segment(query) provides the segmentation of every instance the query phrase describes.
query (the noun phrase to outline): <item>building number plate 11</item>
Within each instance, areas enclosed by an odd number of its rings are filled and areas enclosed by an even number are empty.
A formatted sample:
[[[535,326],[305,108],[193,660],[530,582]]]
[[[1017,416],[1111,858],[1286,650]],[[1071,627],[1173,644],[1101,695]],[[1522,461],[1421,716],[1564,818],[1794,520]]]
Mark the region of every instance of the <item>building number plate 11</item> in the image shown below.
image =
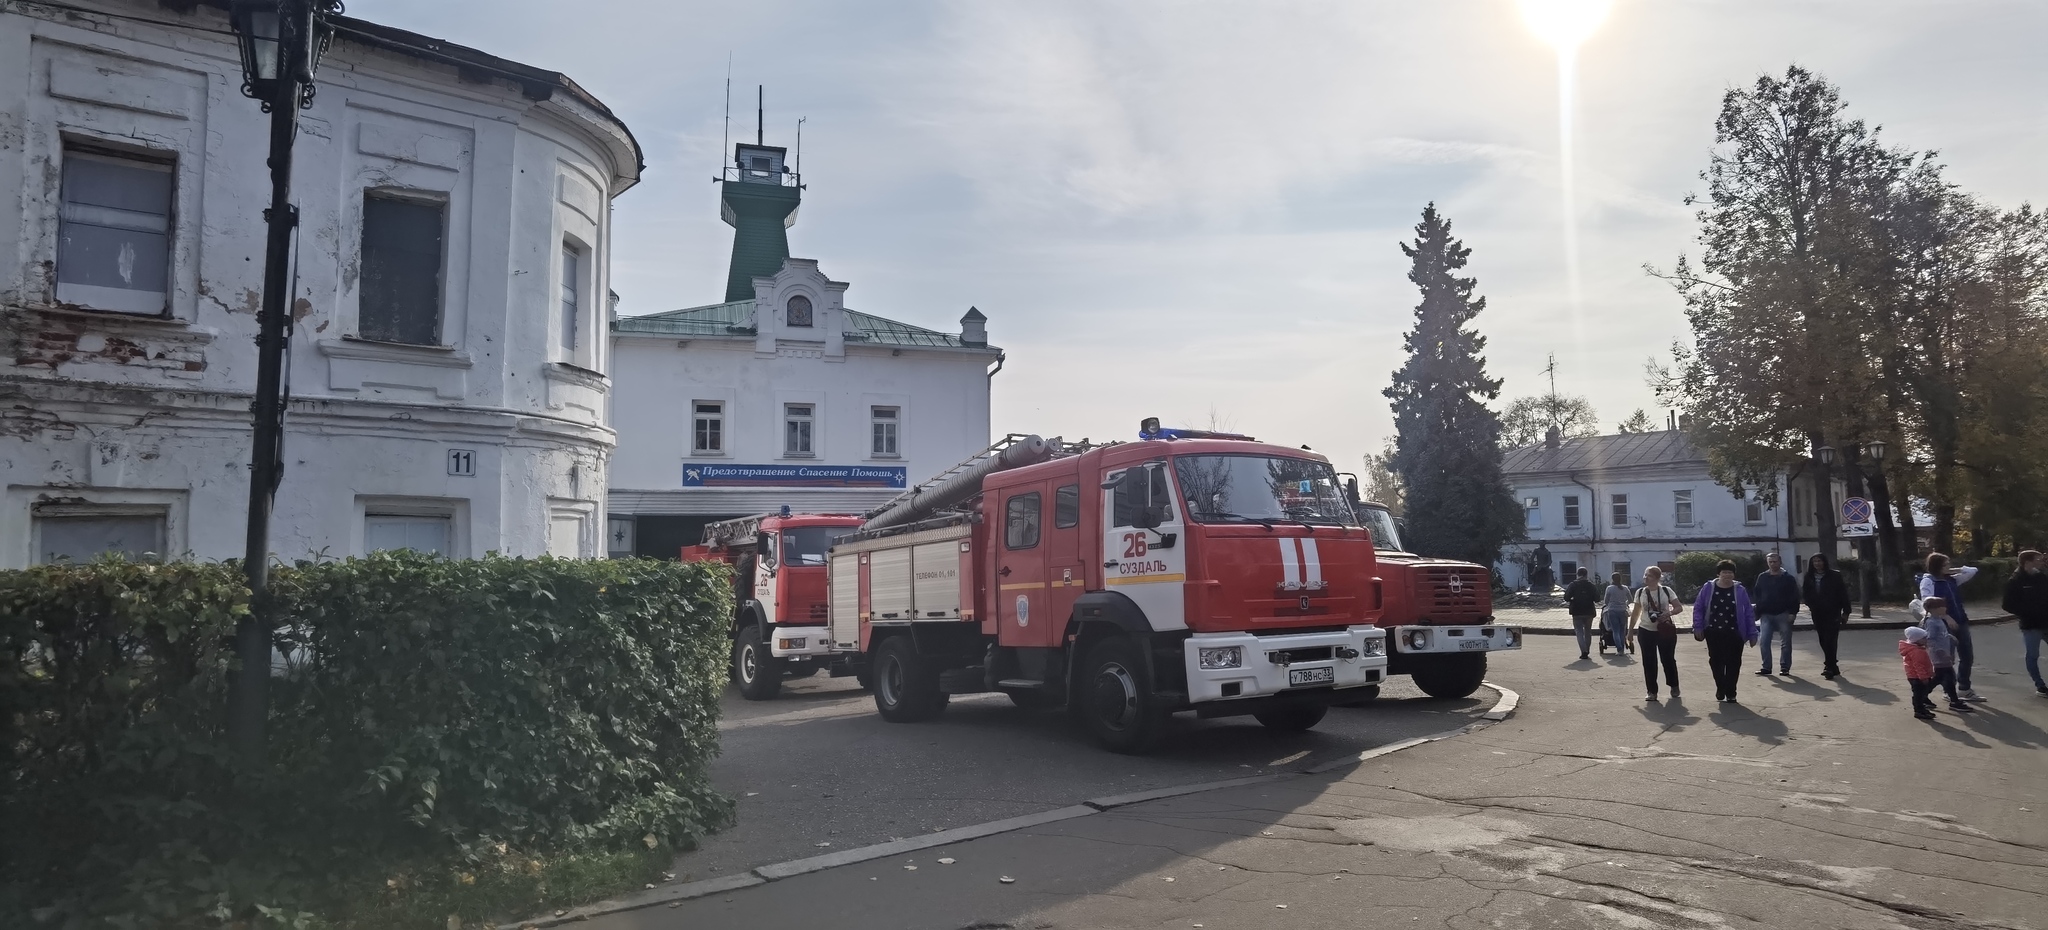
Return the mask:
[[[475,450],[457,449],[449,449],[447,455],[447,471],[450,476],[475,476]]]

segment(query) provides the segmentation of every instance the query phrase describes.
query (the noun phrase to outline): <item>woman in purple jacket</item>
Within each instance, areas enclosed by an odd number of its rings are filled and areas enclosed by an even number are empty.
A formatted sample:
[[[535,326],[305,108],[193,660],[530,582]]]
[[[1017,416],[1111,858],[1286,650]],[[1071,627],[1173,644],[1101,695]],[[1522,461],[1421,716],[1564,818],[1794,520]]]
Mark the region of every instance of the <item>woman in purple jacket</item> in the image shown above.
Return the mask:
[[[1735,564],[1727,559],[1717,564],[1718,576],[1713,582],[1702,587],[1694,604],[1693,625],[1696,640],[1703,640],[1707,646],[1709,667],[1715,681],[1717,701],[1735,703],[1744,646],[1756,644],[1758,634],[1753,607],[1746,589],[1735,581]]]

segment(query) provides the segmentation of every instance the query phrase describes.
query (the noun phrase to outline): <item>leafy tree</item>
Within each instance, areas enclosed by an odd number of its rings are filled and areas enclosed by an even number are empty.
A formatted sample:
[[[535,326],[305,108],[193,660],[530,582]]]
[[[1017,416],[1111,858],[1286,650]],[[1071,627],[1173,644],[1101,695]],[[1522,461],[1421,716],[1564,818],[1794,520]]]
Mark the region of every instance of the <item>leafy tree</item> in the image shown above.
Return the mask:
[[[1366,462],[1364,498],[1384,504],[1392,515],[1402,518],[1405,514],[1405,495],[1399,474],[1394,470],[1392,462],[1396,452],[1394,440],[1388,439],[1381,452],[1366,455]]]
[[[1616,432],[1622,434],[1653,432],[1657,428],[1644,409],[1638,408],[1626,419],[1616,425]]]
[[[1914,165],[1915,157],[1883,145],[1878,130],[1848,117],[1837,88],[1796,65],[1781,78],[1768,76],[1725,94],[1708,169],[1701,175],[1709,190],[1697,214],[1702,250],[1698,265],[1682,256],[1669,276],[1686,304],[1695,344],[1673,347],[1678,363],[1659,381],[1660,392],[1690,417],[1692,439],[1707,453],[1715,480],[1732,490],[1761,485],[1774,498],[1770,476],[1821,445],[1845,448],[1875,432],[1877,374],[1866,361],[1886,336],[1869,325],[1868,296],[1886,258],[1871,246],[1896,186]],[[1835,517],[1832,506],[1816,507],[1823,550],[1835,546]],[[1815,462],[1820,487],[1828,487],[1832,470]]]
[[[1512,449],[1528,447],[1543,442],[1550,428],[1558,428],[1563,438],[1591,437],[1599,434],[1597,413],[1589,400],[1581,396],[1547,394],[1522,397],[1512,401],[1501,418],[1503,448]]]
[[[1400,246],[1413,263],[1408,277],[1421,291],[1413,328],[1404,337],[1408,358],[1384,394],[1391,400],[1398,434],[1391,464],[1404,490],[1409,548],[1421,554],[1459,558],[1490,567],[1497,562],[1503,545],[1522,536],[1522,514],[1502,473],[1499,418],[1486,404],[1498,397],[1501,381],[1487,377],[1483,355],[1485,338],[1465,328],[1485,307],[1485,298],[1474,298],[1475,279],[1455,274],[1466,265],[1471,251],[1451,235],[1451,225],[1431,204],[1424,210],[1413,241]]]

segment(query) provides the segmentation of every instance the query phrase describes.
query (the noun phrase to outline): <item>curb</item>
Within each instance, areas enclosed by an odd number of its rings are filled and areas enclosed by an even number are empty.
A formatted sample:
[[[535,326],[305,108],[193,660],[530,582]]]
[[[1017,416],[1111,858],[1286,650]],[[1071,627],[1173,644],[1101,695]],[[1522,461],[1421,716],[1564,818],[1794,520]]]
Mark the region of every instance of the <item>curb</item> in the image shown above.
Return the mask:
[[[1516,711],[1520,694],[1487,680],[1481,685],[1497,692],[1499,699],[1477,722],[1452,730],[1398,741],[1297,770],[1149,790],[1086,800],[1071,806],[826,854],[756,867],[740,874],[665,886],[566,910],[562,914],[511,922],[505,926],[536,930],[739,890],[846,865],[962,842],[1095,814],[1139,803],[1324,773],[1422,745],[1481,730],[1509,718]]]

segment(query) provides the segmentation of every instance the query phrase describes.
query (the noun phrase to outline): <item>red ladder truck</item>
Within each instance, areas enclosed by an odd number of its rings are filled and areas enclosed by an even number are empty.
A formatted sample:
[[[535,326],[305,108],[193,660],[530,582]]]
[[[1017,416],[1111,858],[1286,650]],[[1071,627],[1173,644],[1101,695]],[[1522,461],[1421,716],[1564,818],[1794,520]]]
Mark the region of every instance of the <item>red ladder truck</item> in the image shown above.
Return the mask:
[[[806,677],[826,668],[839,678],[858,671],[840,662],[827,628],[827,552],[834,539],[859,527],[862,517],[843,514],[791,514],[786,506],[780,513],[760,514],[706,525],[701,545],[681,548],[682,561],[721,560],[733,566],[735,590],[730,675],[746,700],[770,700],[778,695],[784,677]]]
[[[1251,714],[1269,728],[1302,731],[1318,723],[1328,708],[1380,683],[1387,673],[1386,633],[1376,625],[1380,604],[1373,546],[1327,459],[1310,452],[1227,434],[1164,429],[1148,418],[1137,442],[1093,446],[1015,435],[877,510],[830,551],[830,631],[835,648],[858,655],[882,717],[902,723],[940,715],[952,694],[1002,691],[1022,706],[1068,706],[1102,745],[1115,752],[1142,752],[1159,737],[1168,714],[1191,710],[1203,718]]]

